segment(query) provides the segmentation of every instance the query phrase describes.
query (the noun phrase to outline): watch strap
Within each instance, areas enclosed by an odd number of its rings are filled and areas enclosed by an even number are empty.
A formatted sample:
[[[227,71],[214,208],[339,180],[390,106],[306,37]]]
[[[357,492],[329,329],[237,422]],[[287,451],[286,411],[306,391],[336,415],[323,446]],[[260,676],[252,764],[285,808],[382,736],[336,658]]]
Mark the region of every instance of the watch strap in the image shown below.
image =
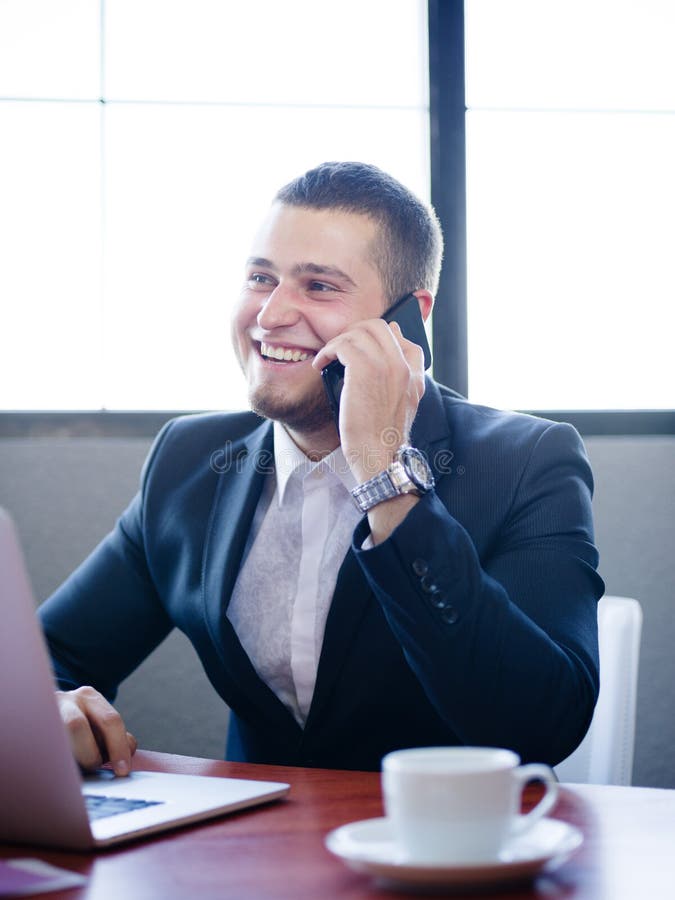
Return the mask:
[[[418,450],[405,444],[398,450],[395,458],[388,468],[350,491],[360,511],[364,513],[380,503],[400,495],[408,494],[421,495],[432,488],[434,484],[434,480],[426,462]],[[410,455],[422,462],[427,474],[420,473],[423,477],[418,477],[412,469],[408,468]]]
[[[364,513],[376,505],[399,495],[399,491],[395,486],[391,478],[388,470],[384,470],[365,482],[352,489],[351,493],[358,508]]]

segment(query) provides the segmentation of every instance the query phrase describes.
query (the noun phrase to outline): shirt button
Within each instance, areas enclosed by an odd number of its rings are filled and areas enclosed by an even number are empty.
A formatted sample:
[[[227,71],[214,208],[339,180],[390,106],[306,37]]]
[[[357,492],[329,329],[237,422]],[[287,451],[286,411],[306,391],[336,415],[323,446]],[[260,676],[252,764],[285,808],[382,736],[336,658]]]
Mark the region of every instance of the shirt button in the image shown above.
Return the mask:
[[[454,624],[458,621],[459,617],[459,613],[453,606],[449,605],[449,606],[441,611],[440,616],[444,622],[450,625]]]
[[[428,572],[428,564],[426,560],[419,558],[415,559],[412,565],[413,572],[418,576],[425,576]]]

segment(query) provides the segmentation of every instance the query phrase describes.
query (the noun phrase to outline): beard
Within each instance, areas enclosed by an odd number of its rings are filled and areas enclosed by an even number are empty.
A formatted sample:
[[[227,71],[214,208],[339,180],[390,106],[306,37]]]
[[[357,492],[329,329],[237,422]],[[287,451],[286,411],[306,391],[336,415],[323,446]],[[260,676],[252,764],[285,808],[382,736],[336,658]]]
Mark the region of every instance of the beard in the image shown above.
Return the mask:
[[[293,400],[277,387],[272,385],[259,386],[250,393],[249,400],[252,410],[260,416],[276,421],[298,433],[309,434],[320,431],[335,422],[323,386],[320,382],[314,389],[300,400]]]

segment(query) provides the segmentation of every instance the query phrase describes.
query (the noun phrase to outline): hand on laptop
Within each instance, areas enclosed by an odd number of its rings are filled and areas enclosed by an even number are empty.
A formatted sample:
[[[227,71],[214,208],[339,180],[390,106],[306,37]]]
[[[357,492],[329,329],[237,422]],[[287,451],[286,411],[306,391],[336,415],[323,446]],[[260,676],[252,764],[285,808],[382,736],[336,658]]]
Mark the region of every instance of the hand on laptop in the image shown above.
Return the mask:
[[[95,689],[87,686],[69,692],[57,691],[56,695],[62,720],[66,726],[76,760],[81,767],[87,770],[95,770],[108,761],[117,776],[127,776],[131,770],[131,759],[137,748],[137,741],[127,730],[121,716],[107,700]]]

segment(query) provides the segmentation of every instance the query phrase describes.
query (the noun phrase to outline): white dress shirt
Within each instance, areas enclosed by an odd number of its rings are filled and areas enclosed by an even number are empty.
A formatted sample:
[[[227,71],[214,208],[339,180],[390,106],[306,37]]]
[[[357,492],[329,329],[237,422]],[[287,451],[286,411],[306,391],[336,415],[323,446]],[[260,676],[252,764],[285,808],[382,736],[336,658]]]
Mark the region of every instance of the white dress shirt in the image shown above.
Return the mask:
[[[319,462],[311,462],[294,443],[279,423],[274,423],[275,474],[269,478],[256,511],[244,559],[226,613],[242,645],[260,676],[291,711],[299,724],[304,725],[311,705],[326,621],[340,566],[351,544],[353,531],[361,516],[349,492],[356,484],[340,447]]]

